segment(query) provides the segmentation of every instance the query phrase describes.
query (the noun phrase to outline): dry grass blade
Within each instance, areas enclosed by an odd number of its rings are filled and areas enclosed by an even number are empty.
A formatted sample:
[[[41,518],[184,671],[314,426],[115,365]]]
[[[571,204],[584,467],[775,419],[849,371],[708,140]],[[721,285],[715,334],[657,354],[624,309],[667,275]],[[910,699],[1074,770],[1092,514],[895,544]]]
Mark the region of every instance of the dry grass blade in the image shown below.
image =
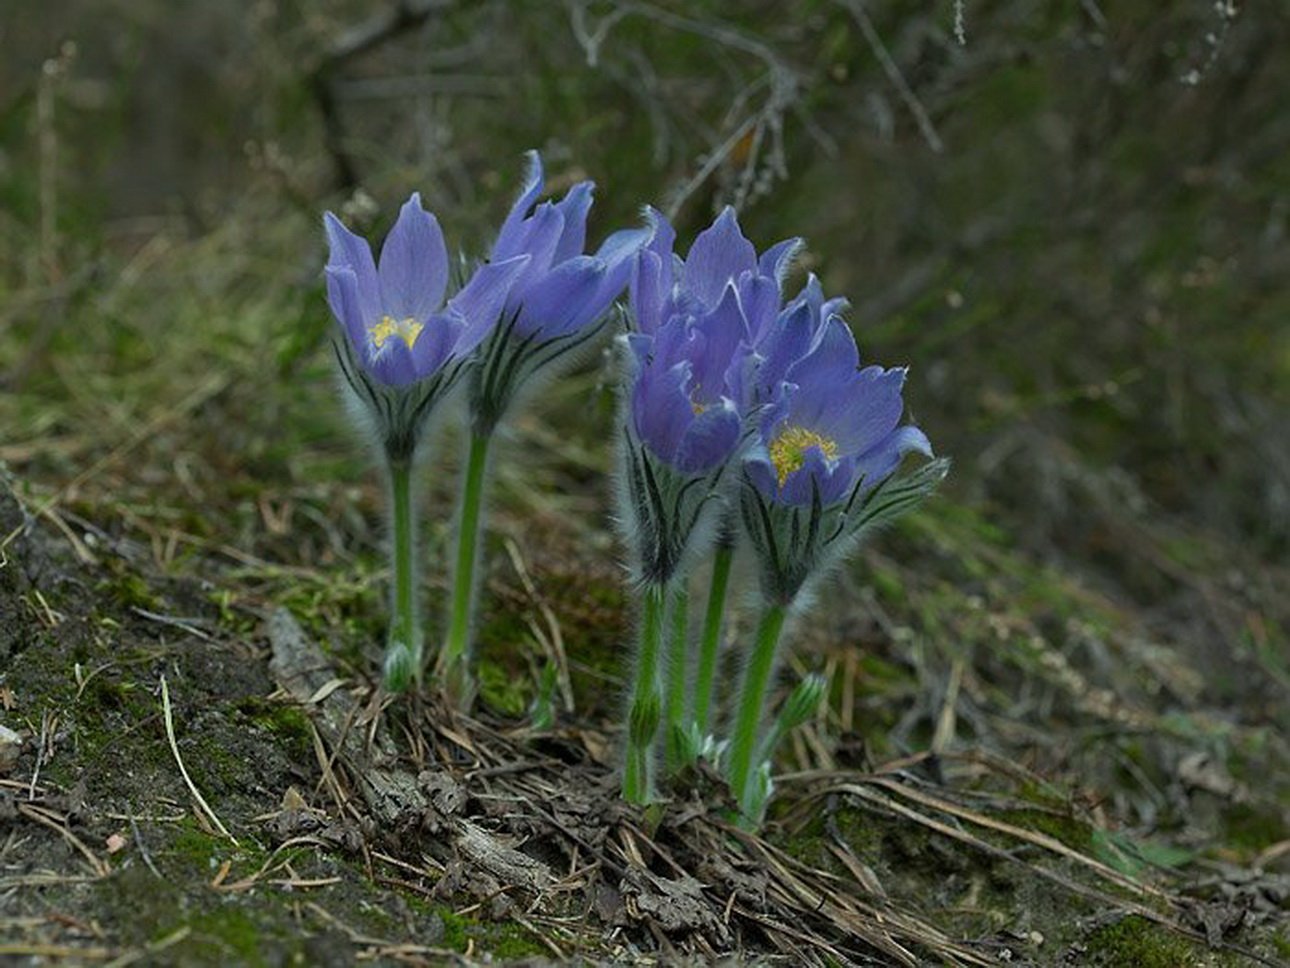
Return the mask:
[[[197,804],[214,827],[234,844],[239,843],[223,824],[206,801],[191,778],[182,759],[177,743],[167,682],[164,673],[161,677],[161,686],[164,722],[169,745],[185,783]]]
[[[73,962],[80,960],[98,961],[110,958],[115,954],[111,949],[100,947],[81,947],[45,944],[10,944],[0,943],[0,956],[24,957],[48,959],[61,959]]]
[[[1172,904],[1176,899],[1167,892],[1129,876],[1068,846],[1050,835],[1005,822],[903,784],[881,777],[871,777],[862,781],[923,805],[1043,848],[1089,869],[1104,879],[1126,890]]]
[[[1171,929],[1194,940],[1205,941],[1204,936],[1185,927],[1174,918],[1138,902],[1115,897],[1063,876],[1039,865],[1030,864],[1014,855],[955,826],[930,817],[878,792],[857,784],[843,784],[833,788],[833,792],[847,793],[868,801],[938,833],[969,845],[982,852],[1023,865],[1042,877],[1052,881],[1070,892],[1137,915]],[[1163,892],[1137,891],[1167,900],[1169,896]],[[1030,840],[1030,835],[1021,839]],[[1034,832],[1024,831],[1028,835]],[[1129,879],[1129,883],[1138,884]]]
[[[853,896],[837,893],[824,886],[825,872],[815,870],[762,840],[735,828],[727,828],[776,876],[777,885],[784,893],[785,901],[792,904],[803,918],[819,915],[830,919],[843,934],[862,938],[875,948],[904,963],[919,964],[918,958],[904,946],[916,943],[933,951],[946,962],[952,964],[988,965],[994,963],[967,947],[951,940],[935,927],[883,898],[875,898],[876,904],[870,904]],[[807,877],[818,882],[813,886],[806,881]]]
[[[192,932],[192,927],[184,926],[145,947],[125,953],[108,963],[107,968],[125,968],[140,961],[153,958],[160,953],[178,944],[187,938]]]

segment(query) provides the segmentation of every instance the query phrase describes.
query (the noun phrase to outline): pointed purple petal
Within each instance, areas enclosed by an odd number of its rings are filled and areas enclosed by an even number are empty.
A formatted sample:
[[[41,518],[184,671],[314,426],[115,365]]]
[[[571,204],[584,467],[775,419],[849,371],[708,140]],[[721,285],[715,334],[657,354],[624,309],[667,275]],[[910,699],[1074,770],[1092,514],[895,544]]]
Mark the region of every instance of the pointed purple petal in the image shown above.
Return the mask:
[[[820,315],[823,320],[827,320],[834,316],[840,316],[849,310],[851,306],[850,301],[844,297],[835,297],[822,302],[820,309]]]
[[[805,386],[815,386],[828,393],[833,387],[845,385],[855,374],[859,365],[859,356],[854,337],[848,325],[838,317],[834,317],[824,324],[810,353],[790,370],[788,378]]]
[[[418,379],[411,353],[403,339],[393,338],[386,341],[380,350],[370,356],[367,369],[377,380],[387,385],[399,387],[409,385]]]
[[[447,309],[430,316],[414,343],[412,349],[412,358],[414,370],[418,379],[424,379],[438,372],[455,352],[459,341],[467,325],[464,317],[454,309]]]
[[[739,278],[739,296],[747,319],[751,343],[757,347],[765,337],[780,309],[781,298],[779,285],[769,276],[760,274],[746,273]]]
[[[382,248],[378,271],[380,279],[382,311],[397,319],[411,318],[422,322],[442,304],[448,276],[448,256],[442,233],[436,218],[422,208],[419,193],[413,193],[402,209]]]
[[[821,307],[824,302],[822,287],[817,277],[811,273],[799,293],[793,299],[790,304],[794,308],[799,305],[807,305],[811,310],[816,325],[820,327],[827,317],[823,316],[820,311]]]
[[[696,402],[709,403],[727,394],[726,376],[741,348],[747,345],[748,331],[734,283],[726,287],[721,299],[711,311],[700,316],[694,321],[694,329],[702,338],[701,350],[693,359],[695,391],[694,396]]]
[[[539,154],[535,151],[530,151],[526,153],[527,166],[523,184],[517,197],[500,230],[492,251],[491,260],[497,262],[513,257],[521,252],[521,233],[523,224],[528,213],[535,204],[543,189],[544,183],[543,167]]]
[[[367,330],[374,320],[364,315],[358,290],[356,275],[351,268],[329,266],[325,271],[328,302],[333,314],[348,336],[360,359],[365,361],[368,355],[370,340]]]
[[[662,324],[663,307],[665,299],[662,282],[662,270],[659,255],[650,251],[642,251],[633,262],[633,268],[629,289],[629,302],[632,324],[639,332],[651,334],[657,331]]]
[[[522,255],[497,263],[488,263],[480,266],[464,287],[448,302],[447,309],[460,315],[466,323],[453,351],[455,355],[462,356],[474,349],[494,327],[506,303],[512,286],[529,261],[529,256]]]
[[[634,270],[635,257],[650,237],[650,228],[618,230],[606,238],[596,253],[596,258],[604,262],[606,270],[598,298],[603,299],[607,305],[623,293]]]
[[[778,316],[768,331],[759,349],[763,359],[759,369],[757,382],[760,394],[764,397],[785,378],[790,369],[807,354],[815,335],[813,331],[810,307],[800,303],[796,308],[786,310]]]
[[[664,214],[647,205],[644,210],[644,215],[652,234],[648,247],[649,251],[653,251],[668,268],[672,265],[676,233],[674,228]]]
[[[727,206],[710,227],[697,236],[686,258],[684,283],[685,289],[707,306],[714,305],[721,297],[728,283],[737,279],[743,271],[756,269],[756,250],[741,232],[734,208]]]
[[[591,322],[607,308],[608,300],[601,302],[598,298],[606,268],[600,260],[589,256],[579,256],[562,262],[528,288],[524,294],[515,333],[520,336],[536,335],[545,341],[575,332]]]
[[[633,425],[637,436],[660,459],[670,463],[674,461],[677,450],[686,431],[695,418],[692,406],[686,390],[689,380],[689,365],[683,362],[667,368],[660,367],[655,360],[642,367],[637,376],[632,395],[632,409]]]
[[[594,255],[603,261],[609,271],[613,271],[621,266],[630,264],[633,258],[651,239],[652,230],[648,227],[621,229],[608,235]],[[624,275],[624,285],[627,280]]]
[[[846,385],[838,387],[830,397],[813,387],[810,393],[804,388],[795,401],[790,419],[796,423],[800,417],[802,424],[834,440],[841,453],[856,455],[867,452],[897,427],[904,409],[901,393],[906,372],[902,367],[888,370],[875,366],[861,371]]]
[[[804,240],[799,237],[793,237],[772,245],[758,260],[758,271],[760,275],[771,278],[777,287],[782,287],[783,282],[791,268],[793,261],[804,247]]]
[[[327,212],[324,217],[325,228],[329,243],[328,267],[347,268],[355,275],[359,307],[364,319],[376,319],[381,313],[379,283],[375,264],[368,241],[347,229],[334,214]]]
[[[674,463],[678,470],[690,474],[701,474],[712,470],[732,455],[738,443],[741,426],[741,421],[731,402],[727,400],[706,409],[693,419],[683,436],[675,454]]]
[[[527,254],[530,258],[524,270],[514,282],[513,294],[516,299],[522,299],[527,288],[543,276],[552,266],[555,252],[563,230],[564,216],[553,203],[543,203],[525,223],[521,230],[522,236],[517,254]]]
[[[589,180],[574,185],[555,207],[560,211],[563,219],[562,233],[557,243],[552,260],[552,264],[558,264],[577,256],[584,255],[587,216],[593,203],[594,183]]]
[[[911,425],[906,425],[895,430],[876,445],[856,459],[856,478],[863,476],[863,489],[867,490],[876,486],[896,470],[905,454],[916,451],[932,458],[932,448],[929,440],[921,430]]]

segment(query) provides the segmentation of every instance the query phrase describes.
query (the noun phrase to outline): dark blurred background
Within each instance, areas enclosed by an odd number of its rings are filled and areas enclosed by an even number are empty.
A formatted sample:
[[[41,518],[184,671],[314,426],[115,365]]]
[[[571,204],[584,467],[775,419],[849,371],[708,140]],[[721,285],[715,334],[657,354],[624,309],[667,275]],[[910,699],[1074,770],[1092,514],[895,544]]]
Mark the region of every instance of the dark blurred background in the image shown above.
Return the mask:
[[[1235,718],[1261,722],[1284,711],[1290,443],[1290,22],[1278,5],[1031,0],[904,2],[548,2],[437,0],[427,3],[10,0],[0,13],[0,458],[83,513],[153,539],[162,565],[181,570],[213,547],[297,565],[377,561],[379,495],[331,402],[320,212],[332,207],[357,226],[379,232],[409,190],[418,188],[465,252],[481,252],[515,191],[524,148],[542,149],[553,190],[586,176],[599,182],[595,234],[634,220],[644,201],[673,213],[685,241],[728,201],[759,248],[793,233],[809,239],[806,266],[855,305],[850,318],[869,359],[913,365],[906,397],[914,417],[957,466],[945,497],[856,572],[892,604],[922,594],[902,617],[941,650],[1032,640],[1111,682],[1121,639],[1188,654],[1200,684],[1169,684],[1188,701],[1253,703]],[[499,485],[519,534],[551,510],[587,525],[582,551],[612,567],[600,446],[613,401],[595,359],[517,423],[517,445],[533,457],[524,478]],[[1134,688],[1153,695],[1171,662],[1131,650]],[[1121,626],[1089,631],[1087,595]],[[1004,625],[986,633],[969,617],[984,604]],[[292,528],[275,530],[265,505],[292,508]]]

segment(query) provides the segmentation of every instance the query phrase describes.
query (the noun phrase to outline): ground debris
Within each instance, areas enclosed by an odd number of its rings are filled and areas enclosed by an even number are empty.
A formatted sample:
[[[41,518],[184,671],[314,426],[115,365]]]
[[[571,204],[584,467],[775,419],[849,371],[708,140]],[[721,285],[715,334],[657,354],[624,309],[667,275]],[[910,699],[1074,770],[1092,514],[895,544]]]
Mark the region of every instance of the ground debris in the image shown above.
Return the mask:
[[[0,774],[9,772],[16,766],[23,747],[23,739],[22,735],[0,724]]]
[[[650,919],[669,935],[687,932],[702,932],[723,945],[729,942],[729,933],[717,918],[704,894],[704,886],[696,879],[686,874],[674,879],[662,877],[646,869],[630,868],[619,886],[619,892],[628,901],[627,908],[629,912],[635,909],[641,917]]]
[[[364,842],[363,834],[356,823],[344,821],[334,821],[312,809],[282,810],[264,823],[264,830],[273,844],[280,845],[295,838],[308,837],[329,847],[347,853],[356,853],[361,850]]]

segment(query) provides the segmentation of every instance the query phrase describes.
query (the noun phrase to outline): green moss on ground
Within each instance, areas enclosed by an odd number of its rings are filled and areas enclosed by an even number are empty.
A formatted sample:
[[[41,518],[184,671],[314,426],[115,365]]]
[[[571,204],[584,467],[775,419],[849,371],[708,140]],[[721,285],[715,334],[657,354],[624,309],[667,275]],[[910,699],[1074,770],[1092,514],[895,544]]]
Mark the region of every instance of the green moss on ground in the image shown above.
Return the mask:
[[[1202,949],[1188,940],[1137,915],[1131,915],[1092,931],[1084,943],[1090,964],[1099,968],[1174,968],[1211,963],[1201,958]]]

